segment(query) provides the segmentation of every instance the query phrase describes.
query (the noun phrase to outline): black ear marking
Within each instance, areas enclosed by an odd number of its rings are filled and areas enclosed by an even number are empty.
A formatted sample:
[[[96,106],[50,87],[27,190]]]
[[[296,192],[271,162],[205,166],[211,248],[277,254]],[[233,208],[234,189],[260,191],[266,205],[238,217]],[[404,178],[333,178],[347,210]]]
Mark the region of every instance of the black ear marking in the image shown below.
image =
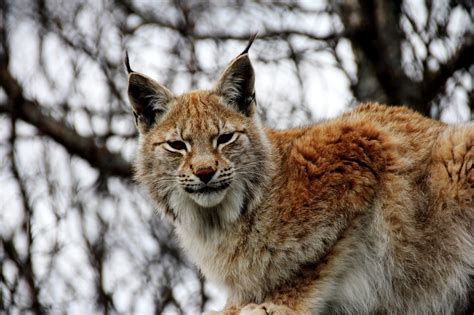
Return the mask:
[[[154,80],[146,76],[136,72],[131,72],[128,77],[129,81],[128,88],[128,94],[135,118],[135,121],[140,131],[145,132],[148,130],[168,111],[171,101],[174,97],[171,91]]]
[[[234,60],[232,60],[223,73],[215,86],[214,91],[218,94],[222,96],[225,103],[239,112],[249,117],[255,114],[256,110],[255,93],[254,89],[255,81],[255,74],[250,60],[248,54],[249,50],[257,36],[257,33],[252,34],[246,47]]]
[[[253,68],[248,55],[245,53],[232,61],[223,73],[215,86],[214,91],[218,94],[223,97],[225,104],[247,116],[252,116],[255,112],[255,108],[256,104],[254,100],[254,92],[255,76]]]
[[[248,53],[249,50],[256,38],[258,34],[257,32],[255,33],[254,33],[250,36],[249,41],[245,49],[241,52],[239,56],[243,55]]]
[[[139,123],[139,119],[140,119],[138,114],[133,110],[132,111],[134,118],[135,124],[137,127]]]
[[[125,49],[124,65],[125,63],[126,70],[129,75],[131,73],[134,72],[130,65],[128,51],[126,50]]]

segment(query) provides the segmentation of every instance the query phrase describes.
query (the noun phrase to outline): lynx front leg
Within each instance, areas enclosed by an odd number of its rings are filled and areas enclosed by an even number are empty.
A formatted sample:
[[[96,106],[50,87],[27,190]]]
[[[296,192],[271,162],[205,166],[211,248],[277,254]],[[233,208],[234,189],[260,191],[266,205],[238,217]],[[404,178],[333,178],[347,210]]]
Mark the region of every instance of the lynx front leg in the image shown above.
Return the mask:
[[[339,236],[339,240],[325,256],[318,261],[314,263],[301,266],[299,270],[278,287],[266,293],[262,303],[258,304],[252,303],[232,307],[228,306],[223,312],[211,313],[205,315],[265,315],[269,314],[278,315],[300,315],[325,314],[333,310],[339,310],[337,302],[333,299],[337,296],[343,297],[343,292],[335,292],[336,281],[341,281],[341,277],[349,267],[354,268],[353,249],[358,239],[353,237],[357,232],[356,226],[359,223],[353,223],[352,230],[346,232]],[[362,294],[359,296],[363,297],[366,295]],[[365,290],[358,290],[363,293]],[[351,312],[355,314],[358,312]]]
[[[238,306],[227,307],[223,311],[217,312],[206,312],[202,315],[305,315],[313,314],[315,310],[318,311],[318,308],[314,308],[316,301],[314,301],[314,292],[319,286],[313,282],[318,278],[319,270],[313,267],[306,270],[302,270],[301,274],[295,277],[292,283],[281,287],[273,292],[268,294],[264,301],[260,304],[251,303]]]
[[[303,267],[298,275],[294,276],[291,282],[270,293],[262,304],[249,304],[242,308],[239,315],[307,315],[324,313],[326,305],[330,298],[333,286],[332,287],[333,280],[338,268],[334,264],[334,260],[338,255],[335,253],[331,253],[317,264]]]

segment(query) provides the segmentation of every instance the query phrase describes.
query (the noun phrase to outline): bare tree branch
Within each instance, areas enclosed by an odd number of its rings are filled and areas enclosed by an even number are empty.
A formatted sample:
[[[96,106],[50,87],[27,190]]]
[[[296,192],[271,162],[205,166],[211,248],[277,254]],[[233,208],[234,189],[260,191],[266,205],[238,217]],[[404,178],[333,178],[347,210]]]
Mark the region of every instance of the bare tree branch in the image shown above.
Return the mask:
[[[402,44],[405,39],[405,35],[400,28],[401,8],[401,1],[350,0],[337,5],[338,11],[345,26],[345,33],[352,43],[359,73],[359,81],[354,84],[352,88],[356,97],[362,101],[377,101],[397,105],[406,105],[428,116],[431,110],[431,101],[438,95],[443,93],[446,81],[457,71],[461,69],[468,69],[474,62],[473,37],[471,33],[462,41],[462,45],[446,63],[442,64],[438,70],[432,71],[425,68],[423,81],[414,81],[405,73],[402,60]]]
[[[254,34],[255,30],[240,34],[235,34],[216,30],[210,33],[206,33],[201,31],[197,31],[189,27],[185,20],[181,23],[173,23],[164,19],[139,10],[131,1],[125,0],[115,0],[116,4],[124,9],[127,14],[134,14],[138,16],[142,19],[142,22],[133,28],[128,30],[129,34],[135,32],[139,27],[143,27],[149,25],[159,26],[179,33],[184,36],[189,37],[195,40],[239,40],[246,41]],[[318,35],[297,28],[273,29],[267,29],[258,34],[258,38],[263,40],[268,39],[286,38],[293,35],[305,37],[312,40],[319,41],[329,41],[336,40],[343,36],[343,33],[334,32],[327,35]]]
[[[211,85],[238,45],[247,40],[255,31],[259,32],[252,58],[258,77],[259,108],[265,124],[274,127],[292,126],[336,114],[330,106],[338,102],[337,108],[354,105],[359,101],[377,101],[394,105],[404,104],[435,118],[474,119],[472,4],[467,1],[448,1],[440,8],[436,1],[417,2],[413,7],[411,1],[359,0],[312,2],[281,2],[229,0],[221,3],[176,0],[157,3],[132,0],[74,1],[63,7],[53,0],[24,1],[2,0],[0,4],[0,124],[5,122],[0,131],[0,171],[2,183],[0,194],[0,313],[80,312],[85,313],[140,313],[145,308],[151,312],[199,313],[216,306],[215,291],[188,262],[174,240],[171,227],[154,215],[152,206],[137,187],[129,182],[133,172],[130,160],[137,136],[125,97],[126,80],[121,59],[126,45],[138,67],[177,92]],[[71,156],[76,156],[88,162],[101,176],[97,180],[79,164],[71,163]],[[427,12],[421,19],[415,11],[422,7]],[[33,127],[25,129],[20,120]]]
[[[427,104],[431,101],[443,90],[445,85],[449,78],[451,78],[455,72],[464,69],[469,70],[470,67],[474,66],[474,34],[471,34],[463,40],[462,44],[451,57],[448,61],[440,65],[439,69],[432,71],[427,70],[423,82],[422,95]]]
[[[31,226],[33,211],[28,193],[24,182],[20,174],[16,161],[15,152],[16,130],[16,118],[13,114],[11,118],[10,154],[11,170],[19,188],[23,208],[25,215],[24,223],[22,227],[23,231],[26,235],[26,254],[20,255],[14,245],[12,239],[8,240],[2,239],[3,246],[8,258],[16,264],[19,270],[22,270],[22,275],[28,285],[29,293],[31,300],[31,311],[36,314],[45,314],[45,307],[40,301],[39,295],[40,293],[40,289],[37,285],[37,279],[34,272],[32,254],[33,241],[34,241],[32,233]]]
[[[66,148],[70,153],[78,156],[89,162],[91,166],[95,167],[104,174],[126,178],[132,178],[132,165],[124,159],[120,154],[111,152],[103,145],[96,144],[95,138],[82,136],[78,134],[75,130],[67,126],[62,122],[57,120],[43,111],[40,105],[30,100],[24,98],[22,88],[7,70],[7,67],[0,69],[0,84],[4,89],[6,93],[13,101],[11,106],[6,106],[0,105],[0,112],[7,112],[14,113],[19,118],[33,125],[42,133],[50,137]]]
[[[376,96],[376,101],[387,102],[391,104],[406,104],[426,114],[425,104],[419,104],[417,97],[417,90],[413,88],[413,82],[404,72],[402,67],[401,44],[403,40],[403,35],[398,25],[401,12],[401,1],[364,1],[352,0],[338,6],[340,15],[345,26],[347,37],[351,40],[361,75],[359,82],[363,86],[355,86],[356,97],[363,101],[374,100],[371,94]]]

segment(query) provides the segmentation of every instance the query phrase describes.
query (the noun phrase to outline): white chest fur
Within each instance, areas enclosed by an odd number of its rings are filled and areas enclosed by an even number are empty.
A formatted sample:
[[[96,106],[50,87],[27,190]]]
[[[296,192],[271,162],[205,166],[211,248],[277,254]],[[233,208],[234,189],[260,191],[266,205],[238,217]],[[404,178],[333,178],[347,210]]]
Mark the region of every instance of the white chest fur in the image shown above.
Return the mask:
[[[197,234],[192,231],[189,226],[183,225],[176,225],[176,231],[183,248],[190,260],[198,266],[207,279],[217,283],[219,285],[224,285],[225,280],[224,280],[228,263],[226,262],[228,254],[226,252],[229,248],[226,243],[225,238],[222,233],[212,232],[203,237],[203,235]]]

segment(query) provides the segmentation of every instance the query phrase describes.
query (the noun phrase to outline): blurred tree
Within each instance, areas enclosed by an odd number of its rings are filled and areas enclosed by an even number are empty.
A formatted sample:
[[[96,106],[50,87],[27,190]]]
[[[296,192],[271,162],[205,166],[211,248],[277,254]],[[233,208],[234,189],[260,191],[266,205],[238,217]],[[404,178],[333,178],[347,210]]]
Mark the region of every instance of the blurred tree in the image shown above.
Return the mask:
[[[257,71],[257,87],[261,115],[269,125],[280,127],[290,126],[329,116],[360,101],[377,101],[395,105],[404,104],[426,115],[450,121],[474,119],[473,75],[474,71],[474,8],[471,1],[408,1],[364,0],[304,2],[230,1],[153,1],[109,0],[96,1],[36,0],[0,0],[0,7],[0,245],[0,312],[15,313],[197,313],[209,307],[222,305],[222,298],[187,262],[174,242],[169,226],[154,214],[151,205],[131,180],[133,158],[137,136],[126,98],[126,78],[121,59],[125,48],[129,50],[133,68],[153,76],[177,92],[210,86],[220,70],[241,50],[252,33],[259,30],[259,37],[251,52]]]

